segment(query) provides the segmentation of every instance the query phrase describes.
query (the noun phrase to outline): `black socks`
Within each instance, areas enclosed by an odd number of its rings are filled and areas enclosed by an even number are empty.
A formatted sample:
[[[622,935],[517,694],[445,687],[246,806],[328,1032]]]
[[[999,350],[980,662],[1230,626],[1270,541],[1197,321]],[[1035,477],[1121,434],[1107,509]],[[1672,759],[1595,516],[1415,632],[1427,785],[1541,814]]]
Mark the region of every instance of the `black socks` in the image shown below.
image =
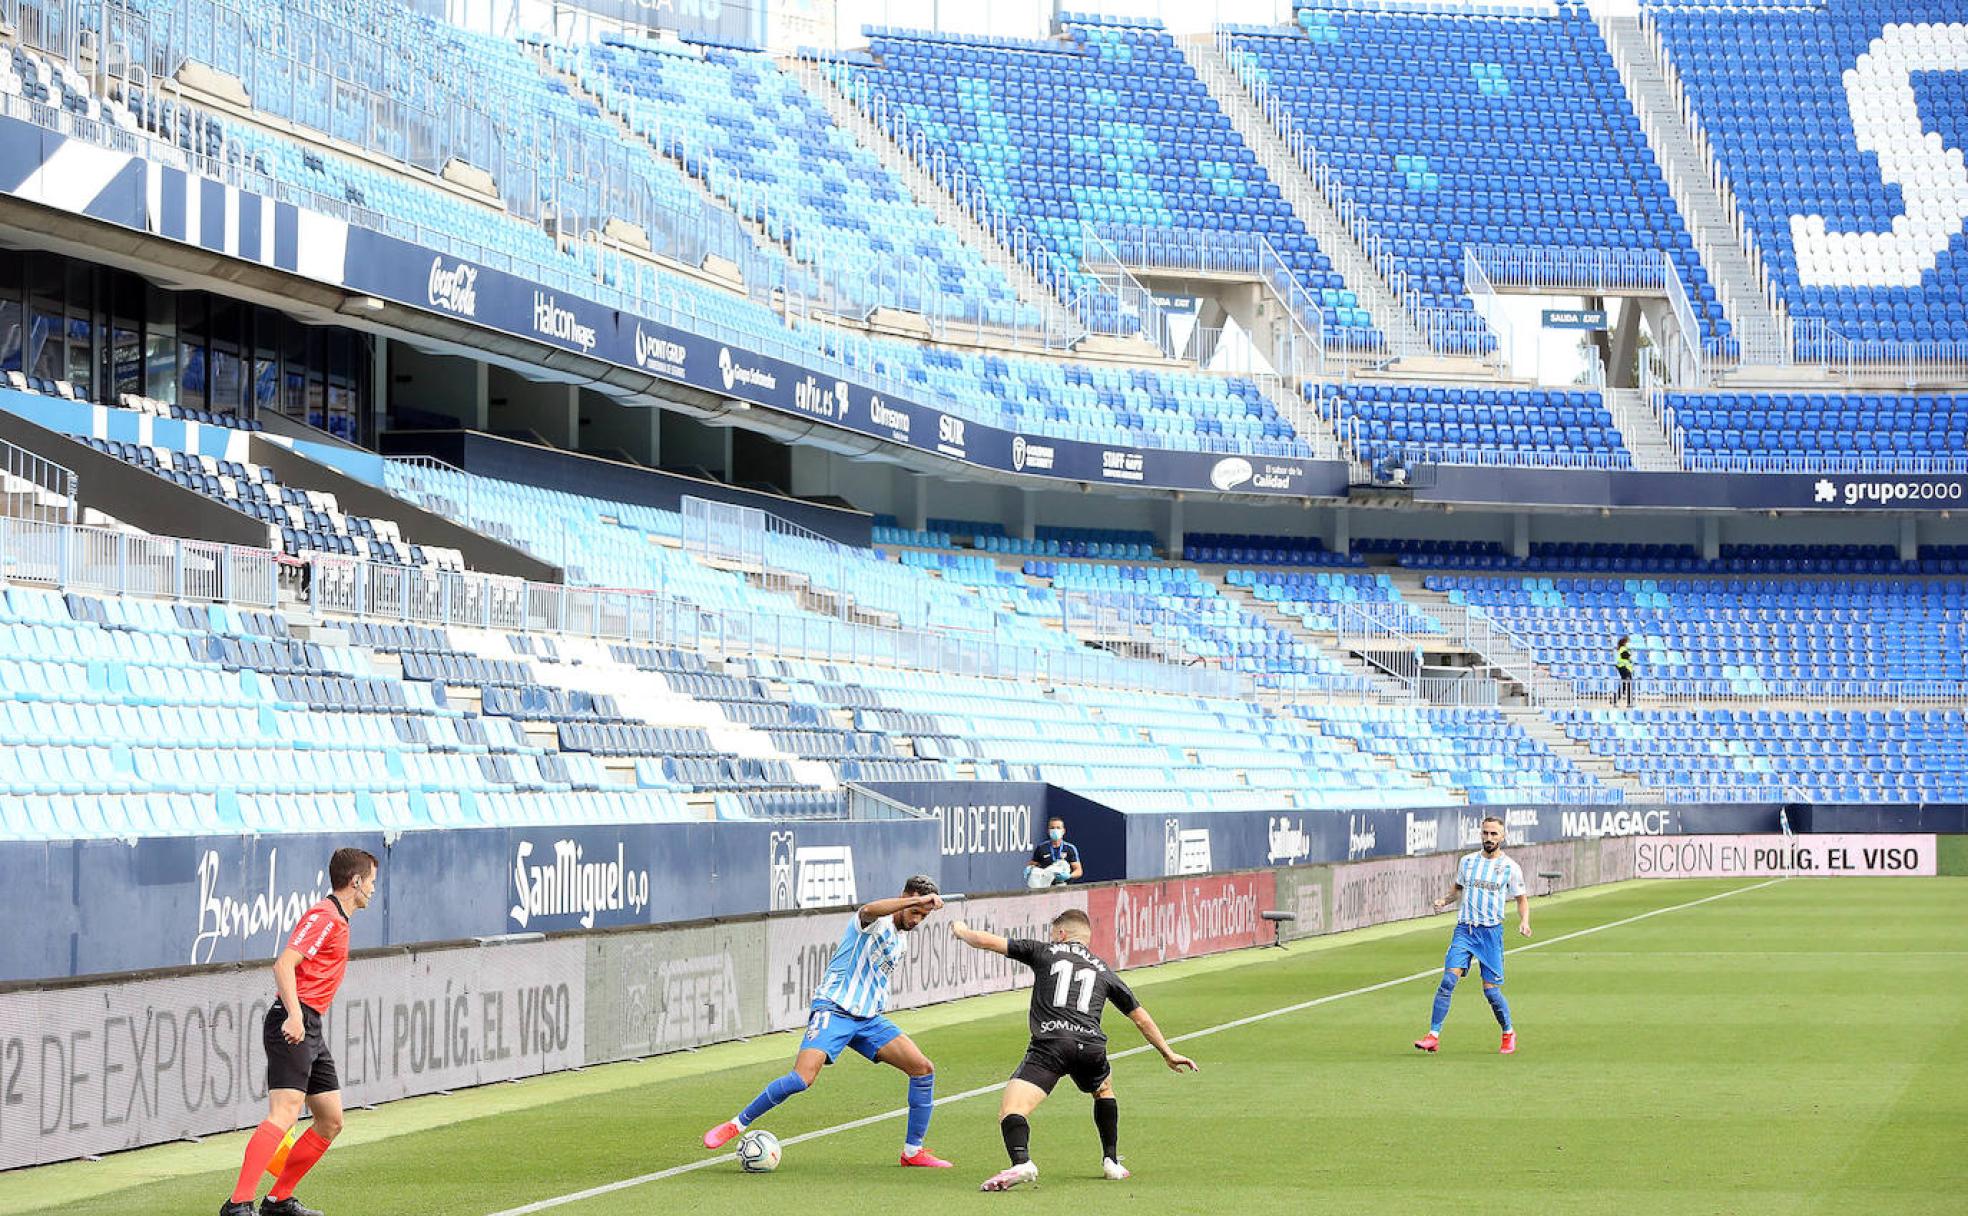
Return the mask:
[[[1029,1149],[1030,1131],[1028,1121],[1024,1115],[1010,1114],[1002,1118],[1000,1126],[1008,1156],[1013,1165],[1026,1164],[1030,1159]]]
[[[1101,1140],[1103,1156],[1108,1159],[1118,1161],[1118,1098],[1095,1098],[1094,1103],[1094,1120]]]

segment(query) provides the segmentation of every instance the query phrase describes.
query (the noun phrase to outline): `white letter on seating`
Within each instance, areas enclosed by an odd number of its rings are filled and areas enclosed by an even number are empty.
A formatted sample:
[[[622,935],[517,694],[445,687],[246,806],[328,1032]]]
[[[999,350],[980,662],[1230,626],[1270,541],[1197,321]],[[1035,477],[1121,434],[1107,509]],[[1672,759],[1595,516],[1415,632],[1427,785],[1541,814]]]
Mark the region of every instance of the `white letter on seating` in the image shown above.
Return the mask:
[[[1917,287],[1968,217],[1968,173],[1961,148],[1949,148],[1941,135],[1924,130],[1911,78],[1913,71],[1968,71],[1968,23],[1930,26],[1888,25],[1843,78],[1859,149],[1877,153],[1884,182],[1900,185],[1906,212],[1895,218],[1889,233],[1829,233],[1823,215],[1792,215],[1790,222],[1800,281],[1806,286]]]

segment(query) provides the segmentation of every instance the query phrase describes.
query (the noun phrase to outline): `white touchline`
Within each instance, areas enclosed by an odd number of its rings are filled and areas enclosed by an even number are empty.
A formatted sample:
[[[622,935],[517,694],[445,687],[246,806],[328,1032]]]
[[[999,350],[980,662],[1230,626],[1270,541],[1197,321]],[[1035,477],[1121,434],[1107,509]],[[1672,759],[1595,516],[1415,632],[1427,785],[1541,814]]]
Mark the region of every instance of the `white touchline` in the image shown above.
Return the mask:
[[[525,1216],[737,1160],[734,1153],[724,1153],[669,1168],[496,1212],[491,1216]],[[1168,1038],[1169,1043],[1181,1043],[1310,1009],[1351,997],[1369,994],[1438,974],[1441,968],[1436,967],[1342,992],[1327,995]],[[1512,948],[1506,954],[1529,951],[1636,923],[1650,918],[1775,885],[1789,879],[1778,878],[1658,909]],[[781,1139],[783,1145],[792,1145],[858,1129],[908,1115],[905,1107]],[[1005,1084],[1001,1082],[937,1098],[934,1105],[940,1106],[999,1091]],[[1151,1050],[1147,1043],[1111,1054],[1115,1060]]]

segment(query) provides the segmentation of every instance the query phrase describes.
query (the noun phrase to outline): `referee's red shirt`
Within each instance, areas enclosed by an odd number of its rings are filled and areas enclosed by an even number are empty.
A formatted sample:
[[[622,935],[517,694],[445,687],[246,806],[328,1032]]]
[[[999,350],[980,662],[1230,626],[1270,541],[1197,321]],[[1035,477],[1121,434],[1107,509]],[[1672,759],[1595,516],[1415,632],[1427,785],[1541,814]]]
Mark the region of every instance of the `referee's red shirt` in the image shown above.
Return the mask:
[[[349,927],[347,916],[332,895],[310,908],[293,930],[286,947],[302,955],[296,970],[297,994],[302,1004],[319,1013],[325,1013],[342,983],[348,963]]]

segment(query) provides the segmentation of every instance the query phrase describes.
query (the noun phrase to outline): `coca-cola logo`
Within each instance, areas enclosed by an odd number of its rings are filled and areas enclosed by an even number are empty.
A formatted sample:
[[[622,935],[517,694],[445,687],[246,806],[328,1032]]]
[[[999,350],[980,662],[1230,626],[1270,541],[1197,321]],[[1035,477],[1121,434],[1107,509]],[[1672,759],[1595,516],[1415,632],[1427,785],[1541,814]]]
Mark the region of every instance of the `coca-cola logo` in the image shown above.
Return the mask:
[[[476,291],[477,267],[461,262],[447,269],[443,257],[435,257],[431,264],[428,281],[428,301],[431,306],[468,318],[476,318],[478,301]]]

